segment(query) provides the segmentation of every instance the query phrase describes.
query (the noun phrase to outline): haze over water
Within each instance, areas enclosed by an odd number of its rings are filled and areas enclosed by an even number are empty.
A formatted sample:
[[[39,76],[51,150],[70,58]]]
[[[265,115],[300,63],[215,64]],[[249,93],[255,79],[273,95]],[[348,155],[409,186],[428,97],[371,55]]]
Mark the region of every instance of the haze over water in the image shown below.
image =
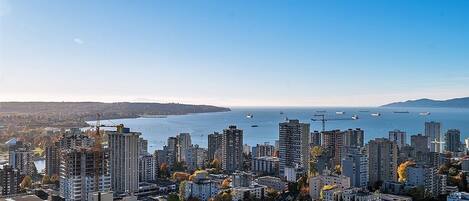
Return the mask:
[[[469,133],[469,109],[429,108],[336,108],[330,107],[286,108],[267,108],[253,107],[251,108],[232,108],[232,111],[228,112],[211,113],[170,116],[166,118],[148,118],[103,120],[102,123],[109,124],[123,124],[131,129],[131,131],[141,132],[143,137],[149,141],[149,151],[152,152],[156,149],[161,149],[166,143],[168,137],[175,136],[179,133],[183,132],[187,132],[191,134],[193,144],[198,144],[202,147],[207,147],[207,135],[216,131],[221,132],[230,125],[235,125],[244,130],[244,144],[253,145],[268,142],[272,144],[278,139],[278,124],[287,118],[292,119],[298,119],[302,122],[311,123],[311,131],[318,130],[322,130],[321,122],[317,121],[310,121],[314,114],[323,114],[315,112],[325,110],[326,118],[351,118],[352,115],[359,115],[359,120],[350,120],[330,121],[326,122],[326,130],[339,129],[360,128],[365,131],[365,142],[378,137],[388,137],[389,130],[399,129],[407,132],[407,143],[410,143],[410,136],[419,133],[424,133],[424,121],[437,121],[442,123],[442,138],[447,129],[454,128],[461,130],[461,142]],[[431,115],[425,116],[419,115],[420,112],[431,112]],[[379,118],[370,115],[376,112],[382,113]],[[345,114],[337,116],[336,111],[343,111]],[[409,111],[409,113],[394,113],[394,111]],[[246,118],[246,114],[252,114],[254,118]],[[258,127],[250,127],[253,125],[258,125]]]

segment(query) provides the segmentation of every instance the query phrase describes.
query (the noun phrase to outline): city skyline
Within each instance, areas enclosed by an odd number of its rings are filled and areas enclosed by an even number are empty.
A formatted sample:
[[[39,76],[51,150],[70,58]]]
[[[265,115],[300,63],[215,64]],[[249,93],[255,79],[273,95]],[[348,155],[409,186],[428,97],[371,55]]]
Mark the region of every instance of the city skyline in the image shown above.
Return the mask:
[[[227,2],[203,1],[192,2],[172,1],[144,1],[134,4],[126,2],[94,1],[67,2],[61,1],[18,1],[0,0],[0,87],[1,101],[38,101],[171,102],[228,106],[378,106],[392,102],[423,98],[446,99],[468,96],[469,75],[468,60],[464,53],[469,51],[468,1],[454,1],[450,4],[437,1],[418,2],[400,1],[370,1],[360,4],[344,1],[249,2],[245,1]]]

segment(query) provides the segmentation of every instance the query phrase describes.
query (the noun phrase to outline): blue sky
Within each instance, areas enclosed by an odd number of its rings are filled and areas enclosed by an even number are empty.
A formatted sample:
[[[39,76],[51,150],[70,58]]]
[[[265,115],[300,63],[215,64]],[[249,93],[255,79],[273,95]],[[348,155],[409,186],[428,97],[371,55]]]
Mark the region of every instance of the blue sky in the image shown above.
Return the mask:
[[[455,1],[269,1],[203,1],[46,1],[40,0],[22,1],[0,0],[0,100],[39,101],[146,101],[200,103],[231,106],[372,106],[409,99],[426,98],[442,99],[469,96],[469,1]]]

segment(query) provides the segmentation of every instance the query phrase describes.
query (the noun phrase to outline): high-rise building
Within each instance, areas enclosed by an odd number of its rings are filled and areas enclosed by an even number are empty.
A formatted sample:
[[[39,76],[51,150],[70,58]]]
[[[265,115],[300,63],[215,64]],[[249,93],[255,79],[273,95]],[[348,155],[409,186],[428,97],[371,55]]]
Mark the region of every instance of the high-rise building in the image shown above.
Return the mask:
[[[254,147],[252,149],[252,156],[253,158],[256,157],[270,156],[274,156],[275,152],[275,147],[267,142],[263,143],[265,144],[258,144]]]
[[[361,128],[358,128],[354,129],[349,129],[344,131],[344,146],[351,147],[363,147],[364,145],[364,130],[360,129]]]
[[[199,145],[192,145],[186,152],[186,163],[188,170],[192,171],[197,169],[198,168],[204,167],[204,166],[207,162],[207,150],[198,146]]]
[[[428,138],[428,147],[429,147],[431,152],[441,152],[440,149],[440,143],[439,143],[441,139],[441,123],[432,121],[430,122],[425,122],[425,136],[429,137]]]
[[[164,164],[168,164],[168,156],[166,150],[167,149],[162,149],[164,150],[155,150],[154,154],[153,154],[156,160],[157,166],[159,169],[160,165]]]
[[[368,142],[367,149],[367,153],[369,164],[369,185],[374,186],[376,182],[389,181],[397,181],[397,168],[398,148],[396,143],[384,138],[377,138]]]
[[[417,153],[418,152],[425,153],[429,152],[428,143],[428,136],[424,136],[421,134],[417,134],[419,135],[412,135],[411,138],[411,147],[413,147],[415,152]]]
[[[167,141],[167,145],[163,148],[166,152],[167,156],[167,160],[169,167],[173,168],[177,161],[178,149],[178,141],[177,137],[169,137]]]
[[[143,156],[148,154],[148,140],[146,140],[140,137],[139,140],[139,155]]]
[[[311,135],[310,140],[311,138],[310,146],[312,147],[316,146],[320,146],[321,144],[321,133],[318,131],[314,131],[310,133],[312,134]]]
[[[9,150],[9,165],[16,169],[23,175],[27,175],[32,176],[34,167],[33,156],[34,154],[31,148],[31,144],[27,143],[23,143],[22,141],[16,141],[16,143],[14,144],[10,144],[8,148]]]
[[[460,132],[458,129],[449,129],[445,134],[445,151],[452,152],[459,152],[460,150],[461,145]]]
[[[300,123],[299,120],[289,120],[288,122],[284,122],[279,124],[279,147],[280,169],[280,176],[284,177],[286,176],[285,169],[290,168],[296,169],[301,168],[308,172],[309,161],[310,131],[310,125],[306,123]]]
[[[91,194],[95,192],[109,192],[111,188],[111,178],[109,170],[109,154],[107,149],[98,150],[88,147],[77,147],[73,148],[67,149],[61,151],[60,182],[60,196],[66,200],[77,201],[86,201]]]
[[[180,133],[177,137],[178,142],[177,143],[177,161],[180,162],[185,162],[187,161],[186,157],[188,149],[190,149],[192,146],[191,137],[189,133]]]
[[[243,154],[246,155],[250,155],[251,153],[251,149],[252,149],[250,145],[246,144],[244,144],[243,147]]]
[[[221,151],[222,153],[222,168],[226,171],[233,172],[237,170],[242,170],[243,166],[243,130],[239,129],[236,126],[232,125],[227,129],[224,129],[223,131]]]
[[[112,189],[115,194],[120,194],[124,193],[131,194],[138,191],[139,169],[139,136],[142,134],[138,132],[130,132],[130,129],[122,126],[117,128],[117,131],[107,131],[108,139],[108,144],[110,152],[110,165],[112,180]]]
[[[352,153],[350,154],[346,154],[343,160],[342,161],[342,175],[349,177],[351,186],[356,187],[365,188],[368,186],[369,174],[368,168],[369,170],[368,158],[365,154],[357,153]]]
[[[19,191],[19,185],[21,181],[22,177],[17,169],[14,168],[10,165],[4,165],[2,170],[1,168],[0,173],[0,177],[1,195],[10,195],[17,194]]]
[[[60,142],[60,149],[64,149],[82,146],[88,147],[86,146],[92,146],[92,139],[88,137],[89,136],[83,134],[79,128],[73,128],[63,134],[59,142]]]
[[[435,167],[419,165],[414,165],[416,166],[410,166],[406,168],[406,185],[413,186],[418,186],[423,187],[426,193],[427,194],[433,197],[438,197],[438,195],[446,193],[444,192],[440,192],[441,181],[440,177],[441,176],[437,174],[439,168]]]
[[[155,181],[158,170],[157,169],[157,164],[156,160],[154,156],[150,154],[145,154],[147,155],[140,155],[139,158],[139,182],[144,182]]]
[[[399,149],[402,149],[406,144],[406,132],[402,131],[395,129],[397,130],[389,131],[389,140],[395,142],[398,146]]]
[[[341,132],[340,130],[334,130],[330,131],[326,131],[322,132],[322,145],[326,151],[326,153],[328,153],[330,158],[332,158],[332,167],[336,166],[341,164],[345,138],[345,132]],[[349,134],[354,133],[351,131],[347,133]]]
[[[59,175],[60,165],[60,142],[56,141],[58,142],[53,142],[47,145],[45,149],[45,172],[48,176]]]
[[[222,135],[223,134],[221,134],[217,132],[212,133],[214,134],[209,134],[208,137],[208,158],[209,162],[211,162],[218,157],[215,156],[221,156]],[[221,157],[220,158],[221,160]]]

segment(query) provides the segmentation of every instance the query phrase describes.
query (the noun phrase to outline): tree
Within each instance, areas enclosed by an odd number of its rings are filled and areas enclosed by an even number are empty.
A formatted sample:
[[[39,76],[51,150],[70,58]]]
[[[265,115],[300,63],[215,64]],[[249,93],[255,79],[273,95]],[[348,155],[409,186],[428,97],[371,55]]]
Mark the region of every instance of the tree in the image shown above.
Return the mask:
[[[173,172],[172,179],[173,179],[179,182],[188,180],[190,175],[188,173],[182,172],[175,172],[174,174]]]
[[[50,184],[51,182],[50,178],[47,174],[43,176],[42,180],[42,184]]]
[[[201,201],[201,200],[195,197],[190,197],[186,200],[189,201]]]
[[[32,178],[29,176],[25,176],[20,184],[20,188],[23,189],[31,188],[32,184]]]
[[[230,191],[226,191],[224,192],[219,194],[213,198],[213,201],[232,201],[232,196]]]
[[[178,171],[182,172],[186,171],[186,170],[184,162],[176,162],[173,167],[172,170],[174,171]]]
[[[163,163],[160,165],[159,176],[162,178],[167,178],[169,175],[169,168],[167,163]]]
[[[341,174],[342,170],[341,165],[336,165],[334,170],[334,174],[335,173],[339,175]]]
[[[230,181],[227,177],[227,179],[224,179],[221,185],[221,188],[224,189],[228,189],[230,186]]]
[[[185,188],[187,184],[187,181],[183,181],[180,183],[179,190],[179,196],[180,200],[184,200],[185,198]]]
[[[415,162],[411,161],[406,161],[402,163],[398,166],[397,172],[398,174],[398,181],[402,183],[406,181],[407,177],[406,172],[408,166],[416,165],[415,164]]]
[[[275,189],[269,188],[266,191],[266,198],[268,201],[272,201],[276,200],[279,195],[279,191],[278,193]]]
[[[168,197],[167,201],[180,201],[180,200],[177,194],[173,193],[170,193],[168,196]]]
[[[221,169],[220,161],[218,159],[214,159],[210,164],[211,168],[214,168],[218,170]]]
[[[50,182],[54,184],[58,185],[60,181],[58,180],[60,179],[59,176],[54,174],[54,176],[53,174],[50,178]]]
[[[448,174],[451,176],[457,176],[458,174],[458,170],[456,168],[452,167],[450,169],[449,167]]]
[[[310,156],[310,164],[309,162],[310,169],[310,173],[309,171],[310,176],[316,176],[320,173],[318,171],[317,164],[319,159],[322,155],[324,152],[323,148],[320,146],[315,146],[311,149]]]

